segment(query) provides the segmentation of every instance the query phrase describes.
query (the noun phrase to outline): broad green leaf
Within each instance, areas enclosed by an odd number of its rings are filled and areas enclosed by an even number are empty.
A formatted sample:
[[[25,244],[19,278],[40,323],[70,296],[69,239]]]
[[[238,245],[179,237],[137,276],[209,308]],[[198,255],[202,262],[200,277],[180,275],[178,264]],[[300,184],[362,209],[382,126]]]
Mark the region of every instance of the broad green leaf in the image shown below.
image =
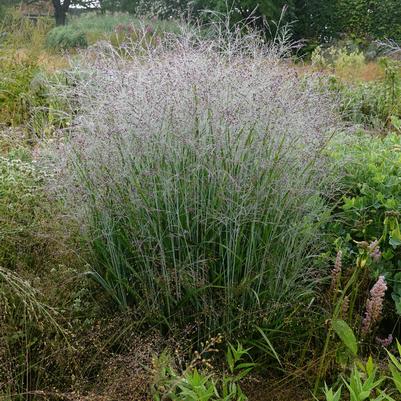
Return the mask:
[[[332,326],[334,330],[338,336],[347,348],[356,356],[358,351],[358,346],[357,341],[352,329],[349,326],[345,321],[341,320],[333,320],[332,322]]]

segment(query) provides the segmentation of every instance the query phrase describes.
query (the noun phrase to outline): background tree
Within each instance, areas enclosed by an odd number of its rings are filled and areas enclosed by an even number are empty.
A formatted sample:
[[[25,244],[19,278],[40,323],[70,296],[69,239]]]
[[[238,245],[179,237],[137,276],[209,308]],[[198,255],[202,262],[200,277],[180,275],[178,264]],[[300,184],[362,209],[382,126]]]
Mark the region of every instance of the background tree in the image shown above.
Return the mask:
[[[0,2],[0,23],[3,18],[4,18],[6,11],[6,10],[9,6],[13,5],[13,1],[11,0],[3,0],[1,1]]]
[[[98,7],[100,3],[95,0],[50,0],[54,8],[54,13],[56,24],[57,26],[66,24],[68,11],[74,6],[78,6],[86,8],[91,8]],[[16,6],[20,4],[35,4],[41,0],[0,0],[2,2],[7,2],[11,6]],[[109,2],[112,3],[112,1]]]
[[[66,21],[66,16],[68,11],[71,4],[71,0],[52,0],[52,3],[54,7],[55,16],[56,24],[57,26],[61,25],[65,25]]]

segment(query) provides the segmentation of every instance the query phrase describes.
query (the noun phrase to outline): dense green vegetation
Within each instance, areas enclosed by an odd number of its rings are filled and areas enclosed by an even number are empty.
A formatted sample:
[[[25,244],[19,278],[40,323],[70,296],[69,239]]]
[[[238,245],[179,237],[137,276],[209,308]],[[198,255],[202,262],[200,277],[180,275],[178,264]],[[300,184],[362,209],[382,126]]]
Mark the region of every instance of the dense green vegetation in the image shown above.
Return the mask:
[[[134,0],[109,1],[105,0],[102,4],[105,9],[116,11],[127,11],[134,14],[139,13],[157,13],[165,17],[171,16],[176,17],[189,11],[196,14],[202,14],[202,10],[215,10],[221,12],[227,12],[227,8],[233,9],[233,19],[243,19],[252,16],[261,16],[270,21],[279,21],[283,7],[287,7],[287,12],[285,16],[285,21],[294,23],[294,33],[297,38],[321,41],[327,41],[333,38],[337,38],[344,34],[358,38],[382,38],[386,37],[401,38],[401,12],[398,0],[376,0],[372,1],[362,0],[336,0],[332,1],[318,0],[297,1],[269,0],[235,0],[231,1],[221,0],[197,0],[193,1],[183,0],[158,0],[148,1]]]
[[[187,9],[187,2],[103,2],[102,8],[132,13],[72,16],[66,26],[55,27],[51,18],[29,21],[13,8],[1,8],[0,20],[0,400],[180,400],[285,401],[399,400],[401,396],[401,325],[401,68],[396,41],[389,48],[366,39],[400,37],[395,2],[335,1],[290,2],[282,23],[295,19],[293,33],[318,44],[307,61],[295,57],[287,25],[267,42],[265,25],[243,20],[257,3],[241,1],[230,13],[230,22],[205,17],[202,7],[225,12],[223,1],[194,2],[196,22],[172,19]],[[281,14],[281,2],[262,2],[256,13],[277,20]],[[325,43],[328,37],[338,38],[342,40]]]
[[[361,43],[376,39],[390,38],[395,39],[401,39],[401,12],[398,0],[308,0],[304,1],[296,0],[285,1],[281,0],[134,0],[101,0],[97,4],[90,0],[53,0],[57,25],[63,25],[68,21],[67,14],[75,7],[99,7],[102,12],[124,12],[133,15],[157,15],[162,19],[186,17],[190,16],[210,19],[213,14],[204,10],[223,13],[232,12],[231,21],[236,21],[258,17],[264,18],[271,26],[273,21],[292,24],[296,39],[307,39],[312,48],[319,43],[323,43],[346,36],[356,39]],[[20,0],[3,0],[5,5],[22,3]],[[21,0],[30,5],[41,0]],[[282,14],[283,7],[287,12]],[[255,23],[262,23],[261,19]]]

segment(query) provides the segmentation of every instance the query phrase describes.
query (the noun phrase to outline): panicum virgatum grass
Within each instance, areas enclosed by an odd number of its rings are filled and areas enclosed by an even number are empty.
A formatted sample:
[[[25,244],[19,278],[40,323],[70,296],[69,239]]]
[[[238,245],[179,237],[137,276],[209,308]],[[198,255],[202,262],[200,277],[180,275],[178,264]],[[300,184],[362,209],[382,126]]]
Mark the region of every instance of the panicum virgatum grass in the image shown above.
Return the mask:
[[[315,78],[301,78],[281,60],[283,46],[263,42],[256,33],[226,35],[221,32],[218,37],[206,40],[191,32],[177,36],[169,35],[158,41],[135,43],[116,49],[104,43],[86,51],[70,73],[74,84],[64,89],[77,111],[76,119],[62,151],[66,174],[60,178],[84,227],[86,238],[92,253],[90,263],[93,276],[121,308],[136,307],[152,320],[170,324],[198,323],[201,331],[242,332],[254,326],[277,327],[296,310],[311,301],[318,274],[312,261],[324,242],[318,230],[326,215],[325,199],[331,196],[334,181],[332,173],[321,152],[337,124],[332,101],[318,88]]]

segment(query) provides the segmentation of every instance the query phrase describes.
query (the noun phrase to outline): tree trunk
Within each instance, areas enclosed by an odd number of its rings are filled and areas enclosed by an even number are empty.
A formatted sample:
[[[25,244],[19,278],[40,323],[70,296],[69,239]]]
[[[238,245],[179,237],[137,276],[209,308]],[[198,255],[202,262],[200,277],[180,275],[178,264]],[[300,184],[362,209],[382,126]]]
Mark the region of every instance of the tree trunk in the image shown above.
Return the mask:
[[[58,8],[55,8],[55,14],[56,26],[58,26],[65,25],[66,21],[66,15],[62,7]]]
[[[57,26],[65,25],[66,21],[66,15],[68,11],[71,1],[72,0],[66,0],[62,3],[61,4],[61,0],[52,0],[52,1],[54,8],[55,15],[56,25]]]

